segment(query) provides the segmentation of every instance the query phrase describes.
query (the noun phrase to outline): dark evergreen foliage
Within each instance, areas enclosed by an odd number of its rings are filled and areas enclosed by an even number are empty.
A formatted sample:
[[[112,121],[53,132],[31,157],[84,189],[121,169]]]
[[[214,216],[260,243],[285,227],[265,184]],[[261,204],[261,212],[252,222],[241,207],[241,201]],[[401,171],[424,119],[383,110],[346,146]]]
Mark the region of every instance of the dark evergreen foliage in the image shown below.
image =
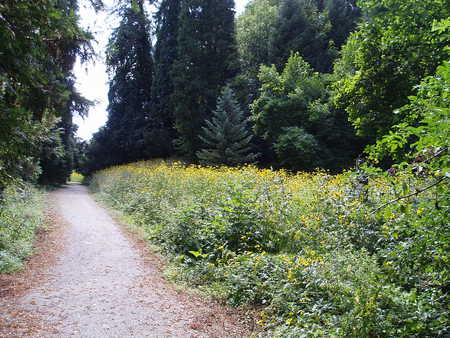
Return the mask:
[[[350,33],[354,30],[357,21],[360,15],[360,11],[352,0],[317,0],[313,1],[303,0],[281,0],[280,3],[277,24],[271,39],[270,56],[271,63],[276,64],[278,69],[282,68],[292,52],[298,52],[317,71],[324,73],[331,72],[333,62],[337,56],[337,51],[345,42]]]
[[[175,127],[179,134],[179,138],[177,143],[178,149],[187,159],[195,160],[195,152],[201,148],[201,142],[198,135],[205,120],[210,118],[221,89],[229,79],[237,74],[237,56],[234,26],[234,0],[184,0],[181,5],[177,43],[177,55],[172,72],[174,83],[174,91],[172,98],[175,115]]]
[[[151,93],[153,70],[153,62],[151,53],[150,24],[143,7],[143,1],[131,1],[130,5],[122,9],[122,20],[120,24],[113,32],[109,42],[107,53],[107,67],[110,77],[108,116],[106,131],[114,150],[114,160],[111,164],[116,164],[134,161],[145,157],[151,140],[144,138],[150,128],[158,123],[151,114]]]
[[[156,26],[156,39],[154,57],[155,64],[154,71],[154,78],[152,90],[152,101],[154,114],[158,117],[162,124],[161,129],[169,134],[170,139],[175,138],[175,131],[174,124],[175,120],[173,108],[174,106],[171,99],[174,89],[172,67],[177,55],[177,45],[178,23],[181,0],[162,0],[159,5],[158,10],[155,16]],[[171,140],[166,141],[171,145]]]
[[[336,49],[340,49],[341,47],[346,41],[350,33],[354,31],[361,15],[361,10],[356,5],[356,0],[324,0],[324,10],[326,13],[331,26],[331,28],[328,33],[329,40]]]
[[[280,5],[276,29],[273,35],[270,49],[271,57],[271,63],[274,63],[278,69],[282,68],[292,52],[299,52],[306,61],[313,66],[315,70],[322,72],[327,72],[331,69],[332,59],[333,57],[328,45],[328,33],[331,28],[327,19],[326,14],[320,11],[314,2],[301,0],[282,0]]]

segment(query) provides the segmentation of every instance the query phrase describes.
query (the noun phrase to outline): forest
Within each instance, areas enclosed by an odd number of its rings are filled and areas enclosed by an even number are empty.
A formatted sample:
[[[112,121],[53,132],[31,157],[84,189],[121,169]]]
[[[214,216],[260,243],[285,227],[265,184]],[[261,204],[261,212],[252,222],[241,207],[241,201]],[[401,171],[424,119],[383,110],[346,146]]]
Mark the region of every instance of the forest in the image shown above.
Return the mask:
[[[186,282],[236,306],[252,306],[262,309],[258,322],[269,336],[434,337],[449,335],[450,201],[450,0],[250,0],[241,14],[235,15],[235,0],[118,0],[114,12],[119,19],[109,38],[106,54],[108,78],[108,122],[86,142],[77,137],[73,115],[87,116],[93,103],[76,91],[75,61],[92,62],[94,34],[80,26],[79,0],[3,0],[0,5],[0,272],[15,272],[32,252],[33,233],[41,220],[42,187],[65,185],[72,173],[82,174],[94,193],[106,203],[129,216],[149,241],[170,258],[170,278]],[[98,11],[105,10],[101,0],[91,0],[87,3]]]

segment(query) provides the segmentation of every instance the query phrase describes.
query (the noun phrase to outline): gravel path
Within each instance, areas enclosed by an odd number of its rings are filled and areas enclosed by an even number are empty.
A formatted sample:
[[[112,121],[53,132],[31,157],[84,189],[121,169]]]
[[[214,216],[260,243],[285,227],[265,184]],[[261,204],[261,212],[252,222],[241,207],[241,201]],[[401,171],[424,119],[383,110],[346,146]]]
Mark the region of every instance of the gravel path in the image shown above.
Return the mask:
[[[85,187],[77,184],[70,185],[53,193],[53,200],[57,211],[67,224],[63,237],[64,245],[54,265],[49,269],[47,279],[44,283],[35,286],[14,301],[15,315],[3,314],[3,319],[7,318],[9,324],[25,313],[41,322],[40,329],[31,334],[23,327],[11,332],[9,336],[58,337],[240,337],[245,335],[237,322],[237,315],[218,306],[176,291],[161,277],[158,269],[143,258],[133,241],[123,234],[121,227],[88,195]]]

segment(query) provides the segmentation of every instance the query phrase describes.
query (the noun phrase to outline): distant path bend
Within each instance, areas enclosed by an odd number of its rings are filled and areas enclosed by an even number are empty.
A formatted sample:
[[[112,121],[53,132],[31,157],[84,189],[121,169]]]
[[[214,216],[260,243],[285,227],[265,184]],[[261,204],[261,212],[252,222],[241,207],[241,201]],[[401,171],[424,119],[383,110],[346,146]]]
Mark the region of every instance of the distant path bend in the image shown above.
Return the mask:
[[[238,337],[244,336],[234,317],[219,307],[175,291],[161,276],[157,269],[146,263],[132,243],[122,232],[120,226],[89,196],[86,188],[78,184],[71,184],[64,188],[53,192],[57,210],[68,224],[64,239],[65,245],[55,265],[49,269],[49,279],[41,285],[36,286],[26,294],[17,300],[17,309],[40,314],[41,319],[46,321],[47,332],[36,333],[36,336],[61,337]],[[16,332],[18,337],[24,335]]]

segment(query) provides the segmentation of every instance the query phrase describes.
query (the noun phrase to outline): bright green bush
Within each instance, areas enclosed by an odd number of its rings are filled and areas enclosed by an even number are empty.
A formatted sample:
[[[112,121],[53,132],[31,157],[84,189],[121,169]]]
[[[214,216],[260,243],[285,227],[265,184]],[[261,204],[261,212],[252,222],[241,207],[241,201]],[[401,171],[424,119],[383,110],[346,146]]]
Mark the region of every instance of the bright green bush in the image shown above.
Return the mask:
[[[33,241],[36,229],[43,224],[42,198],[42,194],[38,191],[30,186],[24,186],[19,187],[9,186],[2,193],[0,201],[0,273],[10,273],[22,268],[22,261],[31,254]]]
[[[211,168],[143,162],[101,171],[94,176],[91,187],[106,201],[131,216],[135,223],[143,229],[148,240],[160,247],[172,260],[171,276],[201,287],[235,305],[249,304],[263,307],[260,320],[268,335],[284,337],[321,336],[381,337],[402,336],[414,337],[439,336],[448,332],[449,238],[448,200],[441,193],[445,187],[427,190],[411,199],[403,199],[396,203],[386,203],[404,194],[400,187],[413,184],[419,186],[430,184],[427,179],[408,174],[391,177],[364,170],[333,176],[323,172],[290,175],[282,171],[261,170],[251,167],[237,168]]]

